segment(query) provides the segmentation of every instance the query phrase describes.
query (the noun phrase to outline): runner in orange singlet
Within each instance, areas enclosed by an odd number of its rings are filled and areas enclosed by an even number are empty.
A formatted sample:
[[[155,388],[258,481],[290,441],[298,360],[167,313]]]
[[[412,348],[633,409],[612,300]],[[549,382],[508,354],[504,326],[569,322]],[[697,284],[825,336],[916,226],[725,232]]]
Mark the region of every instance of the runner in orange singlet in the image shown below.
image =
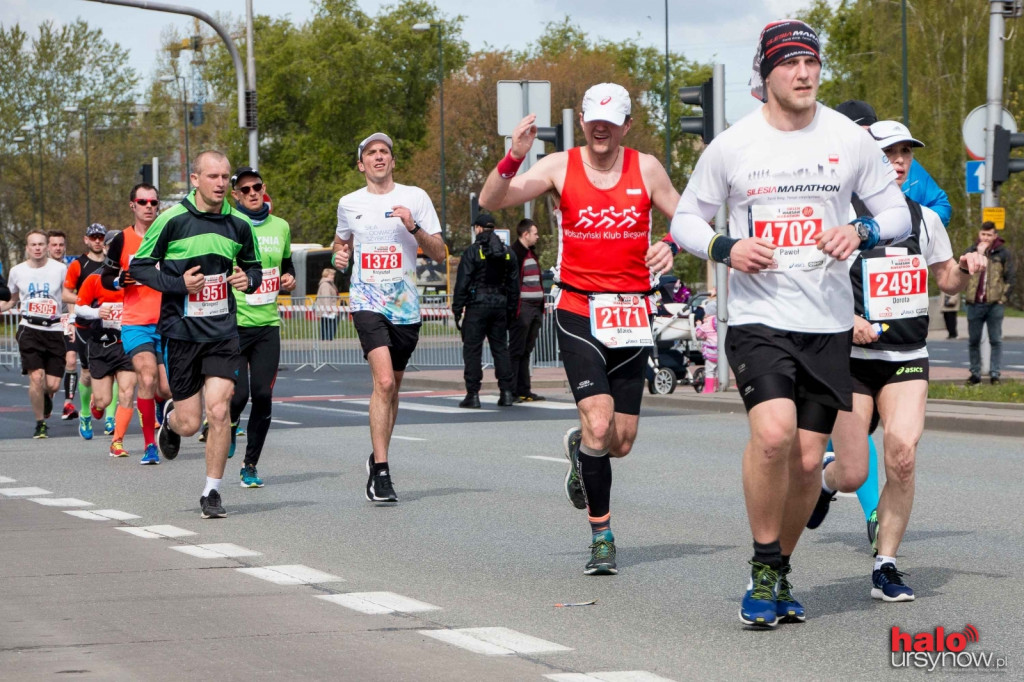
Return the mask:
[[[609,507],[612,474],[610,458],[627,456],[636,437],[646,364],[651,344],[647,295],[653,292],[653,279],[672,267],[672,250],[666,242],[650,243],[651,208],[671,217],[679,197],[662,165],[654,157],[620,145],[632,124],[630,94],[621,86],[605,82],[590,88],[583,97],[581,120],[587,145],[546,156],[519,177],[515,174],[538,134],[533,113],[522,120],[514,131],[510,152],[490,174],[480,194],[481,206],[491,210],[522,204],[550,191],[558,197],[559,253],[555,273],[560,292],[555,317],[563,364],[578,408],[581,425],[566,432],[563,442],[570,467],[565,479],[566,495],[577,509],[587,508],[592,532],[591,557],[584,570],[587,575],[617,574]]]

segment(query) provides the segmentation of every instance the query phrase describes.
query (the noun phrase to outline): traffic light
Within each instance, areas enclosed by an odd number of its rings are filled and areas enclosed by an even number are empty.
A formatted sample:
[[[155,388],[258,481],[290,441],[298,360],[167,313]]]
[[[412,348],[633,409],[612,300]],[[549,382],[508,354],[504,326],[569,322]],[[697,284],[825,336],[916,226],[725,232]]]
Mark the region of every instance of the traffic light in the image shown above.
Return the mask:
[[[680,128],[683,133],[700,135],[706,145],[710,143],[714,136],[713,78],[709,78],[702,85],[681,87],[678,92],[680,100],[683,104],[700,107],[702,111],[700,116],[681,117],[680,122]]]
[[[139,172],[143,183],[153,185],[153,167],[151,163],[147,163],[142,165]]]
[[[998,191],[999,185],[1008,180],[1010,174],[1024,171],[1024,157],[1011,157],[1010,154],[1013,148],[1024,146],[1024,133],[1012,133],[998,124],[995,128],[993,157],[992,162],[992,175],[993,191]]]
[[[474,224],[480,212],[480,208],[477,194],[470,192],[470,225]]]

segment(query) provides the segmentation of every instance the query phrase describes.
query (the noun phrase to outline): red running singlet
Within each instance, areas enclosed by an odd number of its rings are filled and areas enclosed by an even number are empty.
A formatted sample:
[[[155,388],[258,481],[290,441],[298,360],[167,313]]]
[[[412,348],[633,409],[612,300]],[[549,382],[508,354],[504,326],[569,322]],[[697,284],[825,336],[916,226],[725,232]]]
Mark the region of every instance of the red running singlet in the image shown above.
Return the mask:
[[[648,291],[651,287],[651,275],[645,261],[650,244],[651,202],[641,174],[638,151],[623,147],[623,162],[621,176],[617,184],[609,189],[599,189],[592,184],[586,174],[581,155],[581,148],[568,149],[568,162],[557,216],[559,224],[559,245],[558,260],[554,270],[555,280],[586,292],[633,293]],[[562,290],[557,305],[558,309],[589,317],[589,303],[586,296]]]

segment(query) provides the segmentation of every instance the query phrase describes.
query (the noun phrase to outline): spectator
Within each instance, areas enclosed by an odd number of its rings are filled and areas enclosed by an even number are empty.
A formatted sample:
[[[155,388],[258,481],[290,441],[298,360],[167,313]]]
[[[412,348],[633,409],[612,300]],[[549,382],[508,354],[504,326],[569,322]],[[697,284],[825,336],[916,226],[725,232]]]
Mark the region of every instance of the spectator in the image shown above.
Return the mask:
[[[991,384],[998,384],[1000,380],[1002,341],[1002,325],[1006,298],[1013,286],[1015,278],[1015,270],[1012,258],[1003,238],[998,235],[993,221],[985,221],[980,229],[978,240],[966,252],[976,251],[986,256],[988,263],[987,268],[972,276],[966,290],[966,297],[969,337],[969,363],[970,375],[967,382],[971,386],[981,382],[981,366],[980,343],[983,326],[987,325],[991,354],[989,373]]]
[[[334,281],[334,268],[324,268],[318,288],[314,307],[320,318],[320,339],[326,341],[332,341],[335,337],[337,328],[338,302],[339,293]]]
[[[957,315],[960,305],[960,293],[955,294],[942,294],[941,299],[941,309],[948,335],[947,339],[958,339],[957,324]]]
[[[530,375],[530,358],[540,331],[544,309],[544,295],[538,258],[534,247],[540,237],[536,222],[525,218],[516,227],[518,238],[511,247],[518,261],[520,270],[520,298],[518,315],[509,325],[509,349],[511,366],[514,377],[514,393],[518,402],[544,401],[544,397],[533,392]]]

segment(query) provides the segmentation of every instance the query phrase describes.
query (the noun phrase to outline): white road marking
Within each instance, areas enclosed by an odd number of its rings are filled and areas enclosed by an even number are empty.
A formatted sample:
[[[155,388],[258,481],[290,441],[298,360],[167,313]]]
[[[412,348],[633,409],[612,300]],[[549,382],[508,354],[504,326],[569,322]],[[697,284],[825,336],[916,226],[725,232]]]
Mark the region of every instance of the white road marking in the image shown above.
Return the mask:
[[[280,585],[319,584],[329,582],[341,582],[345,579],[302,565],[279,565],[254,568],[245,568],[235,569],[239,572]]]
[[[46,506],[63,507],[81,507],[94,506],[93,503],[74,498],[30,498],[30,501]]]
[[[259,556],[261,553],[230,543],[211,543],[213,544],[171,546],[170,549],[198,558],[213,559],[254,556]]]
[[[306,404],[302,403],[283,403],[275,402],[274,404],[281,407],[290,407],[309,410],[356,415],[364,417],[368,417],[368,412],[364,411],[352,410],[337,408],[332,408]]]
[[[53,494],[52,492],[38,487],[25,487],[23,488],[6,488],[0,489],[0,494],[10,497],[28,497]]]
[[[836,491],[838,492],[834,493],[837,497],[853,498],[857,497],[856,493],[845,493]]]
[[[562,402],[556,401],[533,401],[531,402],[515,403],[515,407],[520,407],[544,409],[557,410],[571,410],[575,411],[579,408],[573,403]],[[437,396],[440,398],[452,400],[462,400],[465,396],[458,395],[456,396]]]
[[[398,409],[403,409],[428,413],[451,414],[466,414],[467,412],[480,413],[494,412],[494,410],[484,409],[467,410],[463,408],[432,405],[419,403],[399,402]],[[369,405],[369,400],[346,400],[347,404]]]
[[[571,648],[537,638],[503,627],[484,627],[446,630],[420,630],[419,633],[476,653],[490,655],[534,654],[567,651],[571,651]]]
[[[405,440],[409,441],[424,442],[428,440],[424,438],[411,437],[395,435],[393,434],[391,439]]]
[[[289,421],[273,418],[272,417],[271,422],[273,423],[292,426],[293,425],[301,425],[300,422]]]
[[[366,592],[362,593],[334,594],[318,596],[317,598],[369,615],[379,615],[397,612],[406,613],[412,613],[436,610],[440,610],[440,607],[390,592]]]
[[[197,533],[171,525],[153,525],[151,526],[142,527],[143,530],[162,536],[170,538],[182,537],[196,535]]]
[[[544,675],[545,678],[557,682],[674,682],[673,680],[645,671],[610,671],[606,672],[573,673]]]
[[[952,364],[952,361],[946,360],[933,359],[929,359],[930,364]]]
[[[116,527],[117,530],[145,539],[157,539],[163,536],[142,529],[137,527]]]
[[[3,476],[0,476],[0,484],[4,484],[15,483],[16,479],[11,478]]]
[[[105,517],[99,515],[92,511],[82,510],[65,510],[64,513],[81,519],[101,521],[104,520],[110,520]]]
[[[569,464],[568,460],[563,457],[561,458],[552,457],[544,456],[524,456],[524,458],[534,459],[538,460],[556,462],[564,464]]]
[[[91,510],[96,514],[108,519],[117,520],[128,520],[141,518],[140,516],[114,509],[104,509],[102,510]]]
[[[22,385],[17,383],[5,382],[5,385],[11,387],[22,387]]]

